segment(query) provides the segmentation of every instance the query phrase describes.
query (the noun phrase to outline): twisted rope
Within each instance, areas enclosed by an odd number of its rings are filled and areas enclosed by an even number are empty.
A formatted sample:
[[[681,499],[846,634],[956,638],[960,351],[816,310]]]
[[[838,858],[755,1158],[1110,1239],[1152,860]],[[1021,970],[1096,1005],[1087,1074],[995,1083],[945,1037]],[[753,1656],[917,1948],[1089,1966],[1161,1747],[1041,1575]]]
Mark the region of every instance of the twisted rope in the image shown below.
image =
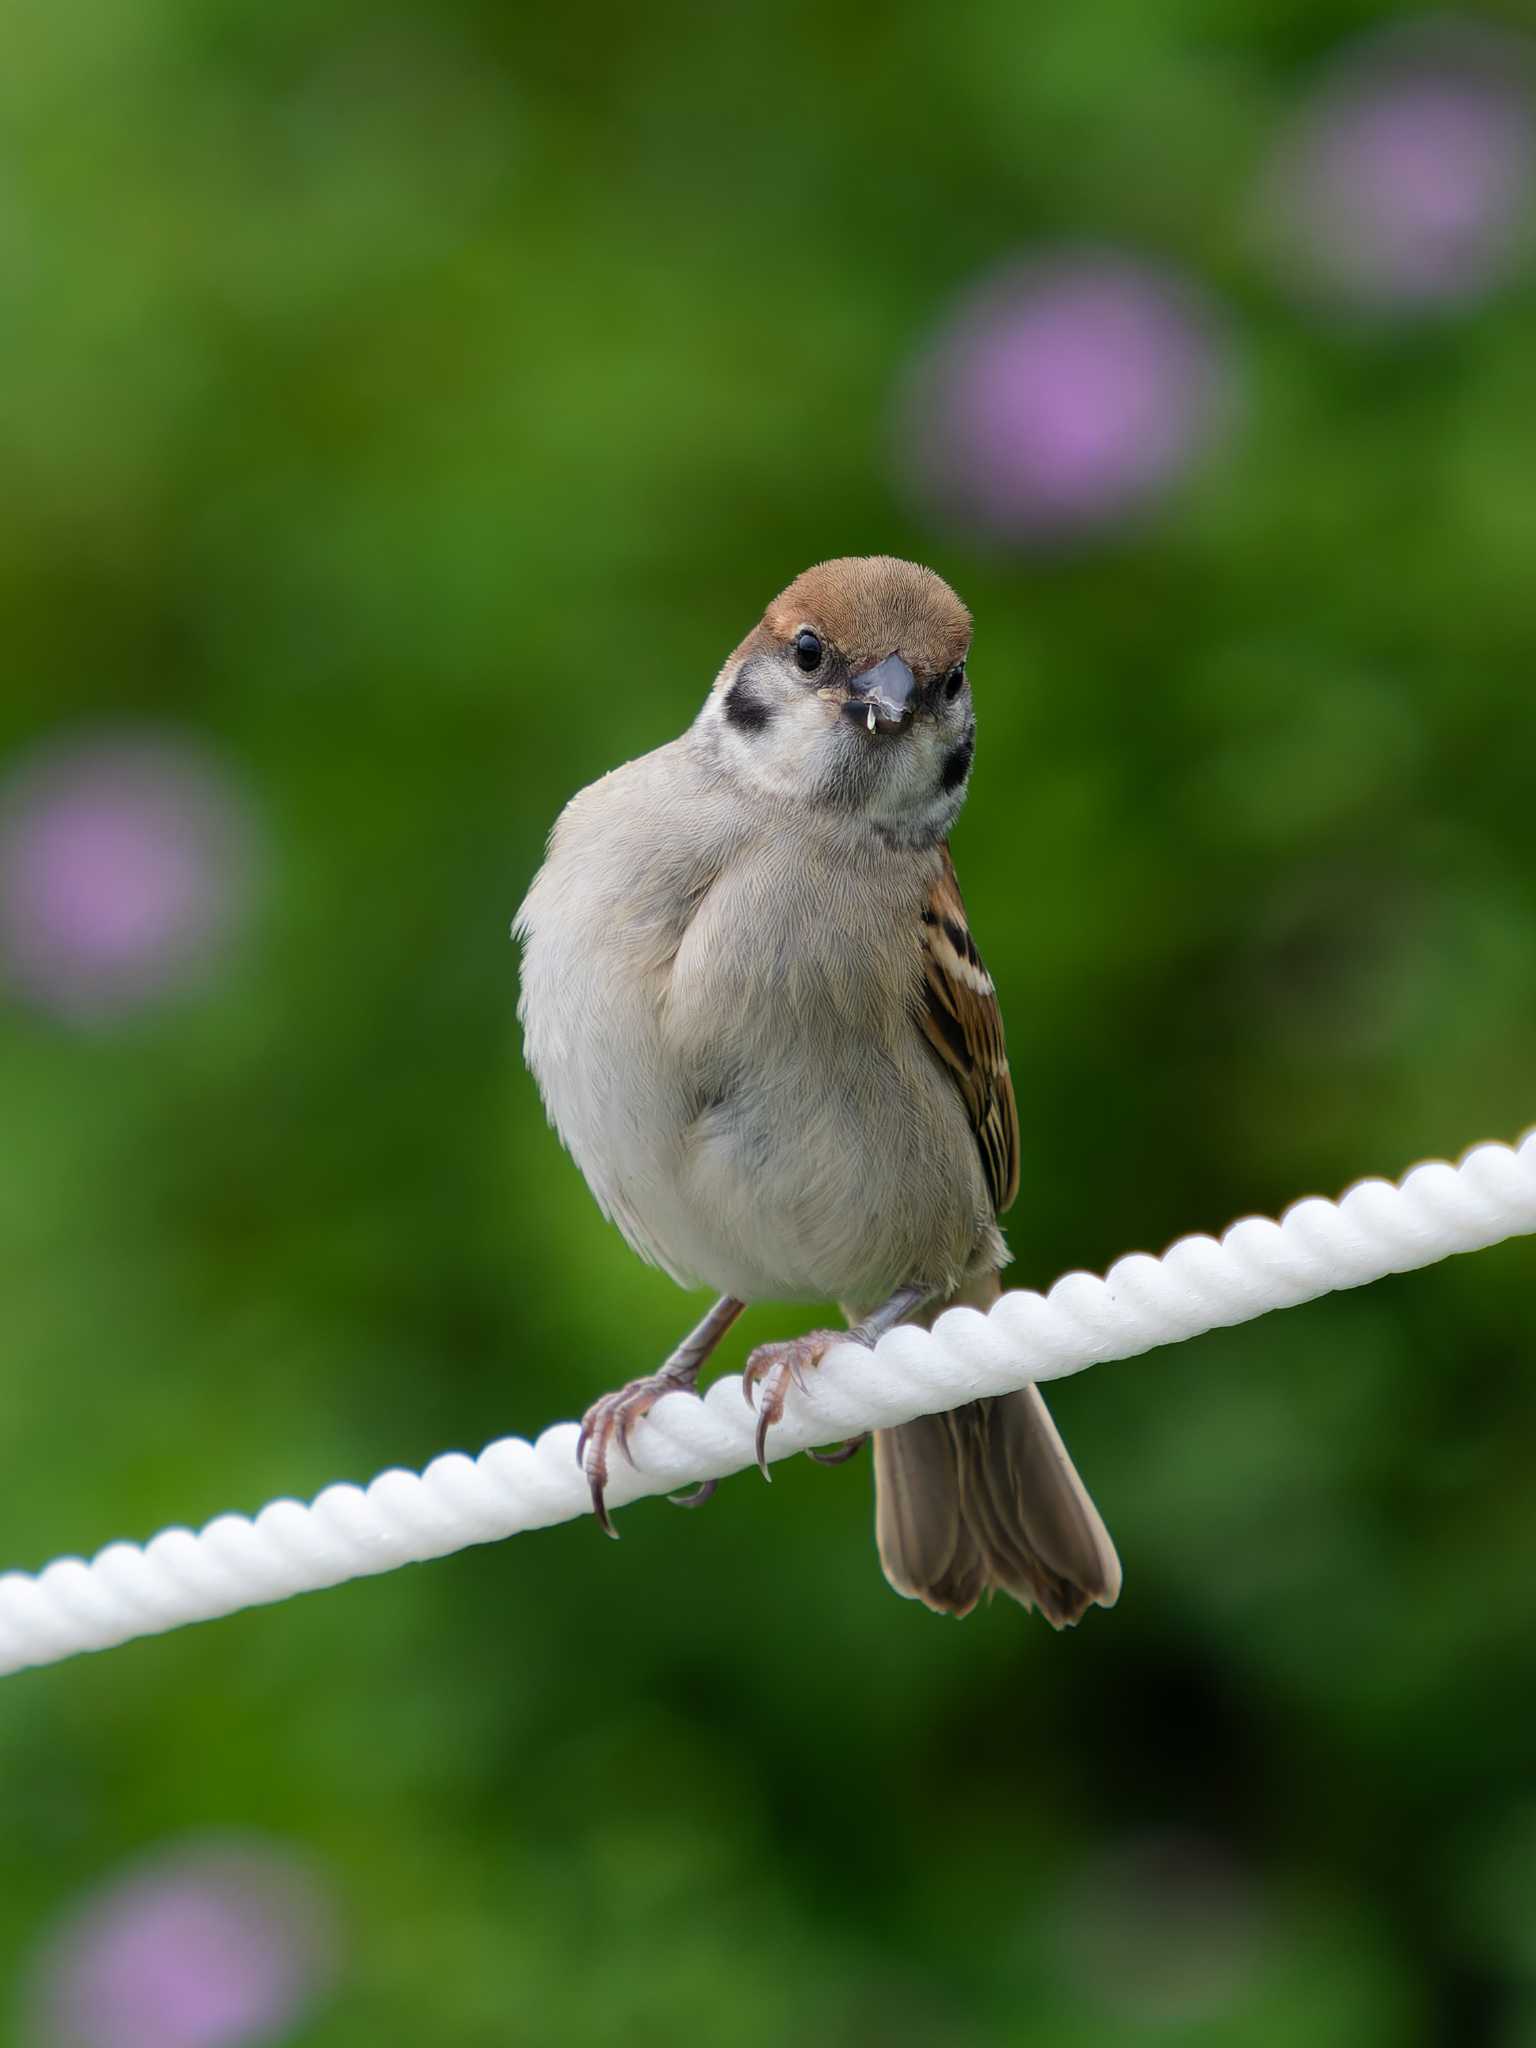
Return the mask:
[[[1354,1185],[1339,1201],[1299,1200],[1277,1222],[1253,1216],[1231,1226],[1219,1241],[1199,1234],[1179,1240],[1160,1258],[1133,1253],[1100,1277],[1071,1271],[1045,1293],[1006,1292],[986,1315],[963,1307],[944,1314],[931,1332],[905,1326],[886,1335],[873,1352],[845,1343],[831,1350],[769,1436],[770,1459],[1085,1369],[1536,1230],[1536,1128],[1516,1148],[1478,1145],[1454,1167],[1438,1161],[1415,1166],[1397,1185],[1373,1178]],[[588,1514],[588,1490],[576,1458],[577,1424],[548,1427],[536,1441],[501,1438],[474,1458],[450,1452],[419,1474],[389,1469],[366,1486],[333,1484],[308,1505],[280,1498],[251,1518],[226,1513],[197,1532],[171,1527],[141,1546],[116,1541],[88,1561],[62,1557],[35,1574],[0,1575],[0,1674],[38,1666]],[[755,1418],[732,1375],[698,1398],[664,1398],[632,1431],[633,1465],[616,1455],[607,1494],[611,1506],[739,1472],[754,1463]]]

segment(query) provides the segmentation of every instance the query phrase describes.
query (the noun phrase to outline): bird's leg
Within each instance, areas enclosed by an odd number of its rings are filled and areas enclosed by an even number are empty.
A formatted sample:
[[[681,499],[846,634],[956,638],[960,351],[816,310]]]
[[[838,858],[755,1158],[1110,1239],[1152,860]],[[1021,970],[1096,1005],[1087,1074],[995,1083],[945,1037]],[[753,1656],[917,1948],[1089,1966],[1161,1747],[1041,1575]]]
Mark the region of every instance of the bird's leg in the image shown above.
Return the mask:
[[[616,1438],[620,1450],[629,1458],[629,1430],[662,1396],[677,1391],[695,1392],[698,1373],[745,1305],[738,1299],[722,1296],[656,1372],[637,1378],[615,1392],[603,1396],[585,1412],[578,1440],[577,1457],[589,1484],[595,1516],[607,1535],[617,1536],[604,1502],[610,1447]],[[706,1482],[706,1487],[683,1499],[683,1505],[697,1505],[714,1490],[714,1482]]]
[[[751,1407],[758,1386],[762,1386],[756,1442],[757,1461],[765,1479],[770,1477],[765,1452],[768,1429],[781,1418],[791,1383],[804,1390],[804,1374],[818,1366],[826,1352],[839,1341],[850,1341],[872,1348],[881,1336],[907,1319],[931,1297],[931,1288],[911,1283],[900,1288],[883,1304],[844,1333],[818,1329],[799,1338],[760,1345],[750,1354],[743,1376],[743,1396]],[[841,1463],[859,1449],[865,1439],[862,1435],[825,1454],[811,1453],[825,1463]]]

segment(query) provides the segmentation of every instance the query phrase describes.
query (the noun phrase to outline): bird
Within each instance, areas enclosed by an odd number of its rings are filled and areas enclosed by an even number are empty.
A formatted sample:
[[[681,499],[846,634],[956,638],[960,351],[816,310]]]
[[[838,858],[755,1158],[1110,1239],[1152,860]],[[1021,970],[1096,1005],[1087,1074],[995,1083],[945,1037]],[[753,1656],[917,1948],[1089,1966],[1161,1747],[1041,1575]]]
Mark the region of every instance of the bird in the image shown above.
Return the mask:
[[[586,1412],[577,1448],[599,1522],[614,1533],[603,1498],[613,1457],[658,1399],[696,1391],[700,1370],[748,1302],[836,1301],[849,1327],[758,1345],[741,1381],[757,1412],[757,1462],[788,1395],[837,1340],[872,1344],[889,1328],[997,1299],[1009,1251],[998,1222],[1019,1188],[1020,1128],[996,990],[972,936],[948,841],[968,790],[975,750],[968,608],[933,569],[879,554],[823,561],[793,579],[721,666],[697,716],[679,737],[605,774],[567,803],[512,928],[522,950],[519,1013],[526,1057],[550,1120],[601,1207],[636,1251],[686,1288],[709,1287],[715,1303],[660,1367],[599,1398]],[[963,1617],[996,1588],[1061,1628],[1119,1597],[1120,1560],[1035,1386],[874,1432],[877,1551],[889,1585],[937,1612]],[[857,1437],[817,1457],[837,1463],[863,1446]]]

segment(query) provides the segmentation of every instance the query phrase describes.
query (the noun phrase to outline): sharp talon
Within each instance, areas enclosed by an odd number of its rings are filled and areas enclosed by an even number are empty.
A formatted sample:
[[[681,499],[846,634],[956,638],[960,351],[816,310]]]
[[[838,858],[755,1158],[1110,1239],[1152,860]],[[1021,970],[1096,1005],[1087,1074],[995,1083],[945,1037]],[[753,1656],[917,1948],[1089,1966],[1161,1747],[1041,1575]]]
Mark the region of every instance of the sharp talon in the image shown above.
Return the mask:
[[[614,1445],[632,1467],[637,1463],[631,1441],[633,1430],[667,1394],[686,1391],[697,1396],[697,1374],[720,1338],[741,1311],[742,1302],[723,1296],[693,1332],[678,1346],[658,1370],[635,1379],[591,1404],[581,1420],[575,1453],[588,1483],[594,1517],[607,1536],[618,1537],[604,1499]],[[696,1505],[711,1497],[715,1482],[708,1482],[691,1495],[681,1497],[680,1504]]]
[[[826,1466],[838,1466],[850,1460],[868,1442],[868,1431],[846,1441],[841,1445],[831,1450],[810,1449],[806,1455],[816,1463]]]
[[[669,1503],[680,1508],[691,1509],[701,1506],[713,1497],[719,1484],[718,1480],[712,1479],[700,1483],[696,1489],[688,1493],[667,1496]]]
[[[782,1419],[787,1394],[792,1387],[804,1393],[809,1391],[809,1373],[819,1364],[822,1354],[834,1340],[831,1332],[817,1331],[795,1340],[760,1346],[749,1359],[742,1376],[743,1395],[749,1407],[757,1409],[758,1423],[755,1438],[756,1461],[765,1479],[771,1479],[766,1454],[767,1432]]]
[[[619,1540],[619,1533],[613,1524],[608,1512],[604,1496],[604,1487],[602,1479],[591,1479],[589,1483],[594,1515],[598,1525],[606,1535],[615,1540]]]
[[[675,1369],[667,1369],[634,1381],[592,1404],[581,1421],[576,1454],[592,1489],[594,1513],[607,1534],[618,1536],[603,1505],[603,1491],[608,1477],[611,1452],[615,1445],[632,1466],[635,1462],[631,1441],[632,1430],[668,1392],[693,1391],[690,1378]]]

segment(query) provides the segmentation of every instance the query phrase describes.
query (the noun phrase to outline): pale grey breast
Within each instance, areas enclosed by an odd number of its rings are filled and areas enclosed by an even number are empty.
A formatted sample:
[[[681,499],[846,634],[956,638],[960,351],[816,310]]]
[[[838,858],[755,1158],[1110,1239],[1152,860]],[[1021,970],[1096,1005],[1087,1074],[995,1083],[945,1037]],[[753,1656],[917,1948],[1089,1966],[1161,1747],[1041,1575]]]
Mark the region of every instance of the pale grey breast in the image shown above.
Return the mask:
[[[921,909],[936,854],[895,855],[858,822],[721,787],[684,738],[596,783],[568,807],[518,921],[525,938],[523,1017],[528,1055],[553,1120],[600,1202],[640,1252],[679,1278],[744,1298],[835,1299],[871,1305],[914,1278],[947,1290],[964,1271],[993,1222],[978,1153],[958,1094],[914,1025]]]

